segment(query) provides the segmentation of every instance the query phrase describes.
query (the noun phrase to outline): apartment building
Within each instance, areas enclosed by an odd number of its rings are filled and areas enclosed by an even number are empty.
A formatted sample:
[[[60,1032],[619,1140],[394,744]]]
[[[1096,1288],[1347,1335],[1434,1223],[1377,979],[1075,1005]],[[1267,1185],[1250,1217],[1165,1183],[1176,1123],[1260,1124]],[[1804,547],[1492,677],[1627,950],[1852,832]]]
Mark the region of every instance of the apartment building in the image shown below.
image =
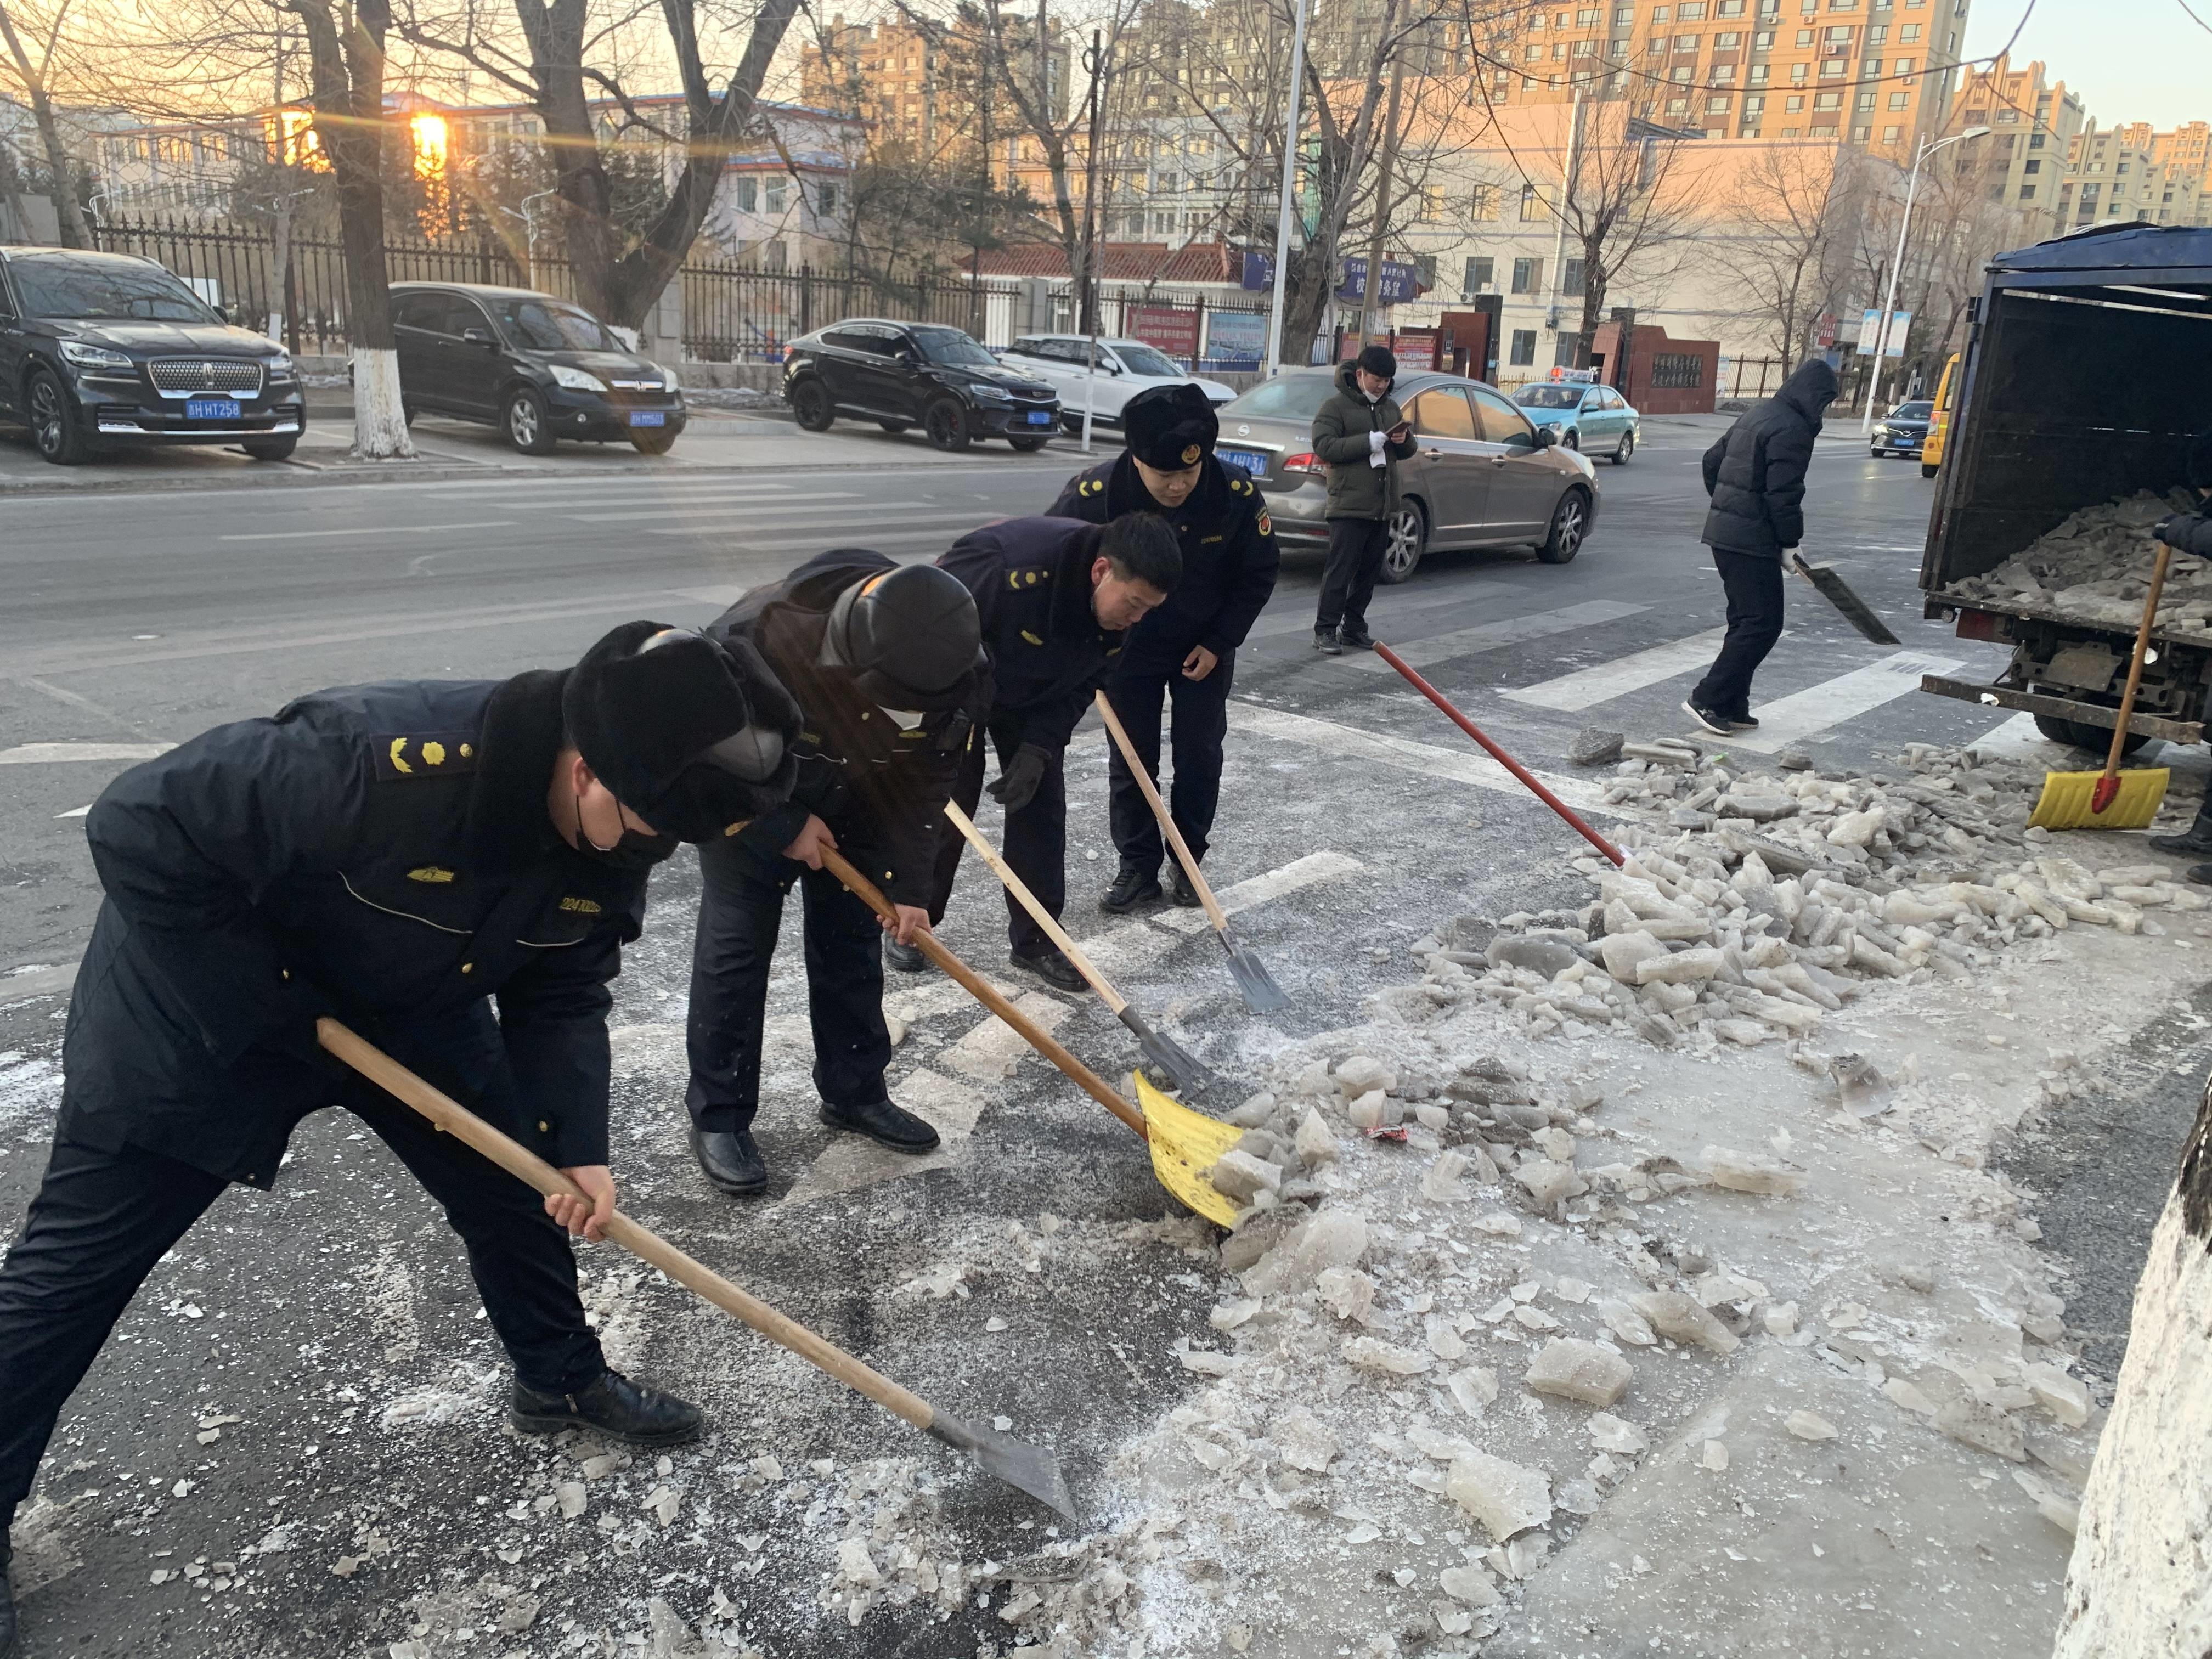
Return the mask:
[[[2203,172],[2190,173],[2183,164],[2168,170],[2159,160],[2153,131],[2146,123],[2100,130],[2094,118],[2087,121],[2069,143],[2068,174],[2059,185],[2059,224],[2063,230],[2078,230],[2097,223],[2143,220],[2156,223],[2203,224],[2211,204],[2204,197]]]
[[[856,118],[867,125],[878,146],[897,145],[926,160],[967,160],[997,145],[1023,123],[1013,100],[1003,90],[991,91],[994,53],[975,18],[965,14],[951,25],[926,25],[904,17],[849,24],[840,13],[801,50],[800,63],[801,103]],[[1058,23],[1048,26],[1041,106],[1054,121],[1066,118],[1072,52]],[[1035,25],[1025,19],[1008,19],[1006,27],[1007,55],[1035,79]]]
[[[1950,130],[1955,132],[1987,125],[1990,134],[1954,145],[1936,165],[1949,168],[1953,176],[1978,185],[1987,200],[2008,204],[2021,215],[2024,240],[2042,240],[2071,227],[2061,223],[2061,191],[2068,178],[2071,149],[2087,118],[2080,96],[2047,76],[2046,65],[2039,60],[2017,69],[2002,54],[1994,63],[1968,75],[1956,99]]]

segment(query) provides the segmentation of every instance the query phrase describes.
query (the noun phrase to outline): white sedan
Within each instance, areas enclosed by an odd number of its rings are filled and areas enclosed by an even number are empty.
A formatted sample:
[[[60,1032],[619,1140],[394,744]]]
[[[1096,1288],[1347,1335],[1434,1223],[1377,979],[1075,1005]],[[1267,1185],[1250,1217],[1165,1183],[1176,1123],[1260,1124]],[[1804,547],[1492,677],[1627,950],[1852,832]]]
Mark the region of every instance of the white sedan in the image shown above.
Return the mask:
[[[1183,384],[1198,385],[1216,409],[1237,397],[1234,389],[1220,382],[1190,375],[1157,348],[1131,338],[1100,338],[1096,376],[1086,375],[1089,337],[1078,334],[1040,334],[1020,337],[998,355],[1008,366],[1052,385],[1059,395],[1064,421],[1072,431],[1081,427],[1087,390],[1095,423],[1118,428],[1125,404],[1138,393],[1155,386]]]

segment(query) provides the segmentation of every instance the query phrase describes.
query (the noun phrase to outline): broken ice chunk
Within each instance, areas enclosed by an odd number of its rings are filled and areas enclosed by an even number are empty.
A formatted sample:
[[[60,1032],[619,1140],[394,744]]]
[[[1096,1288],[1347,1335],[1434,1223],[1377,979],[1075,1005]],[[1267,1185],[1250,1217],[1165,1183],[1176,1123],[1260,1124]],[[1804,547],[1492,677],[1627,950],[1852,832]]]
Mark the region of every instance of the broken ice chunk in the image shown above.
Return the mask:
[[[1649,1449],[1648,1437],[1639,1426],[1601,1410],[1591,1416],[1587,1425],[1592,1443],[1602,1452],[1628,1455],[1641,1455]]]
[[[1556,1338],[1547,1343],[1528,1368],[1523,1382],[1533,1391],[1602,1408],[1615,1404],[1627,1389],[1632,1372],[1627,1361],[1617,1352],[1595,1343],[1572,1338]]]
[[[1431,1315],[1425,1322],[1425,1334],[1431,1352],[1448,1362],[1456,1361],[1465,1356],[1468,1347],[1452,1324],[1443,1319]]]
[[[1336,1438],[1309,1412],[1292,1412],[1276,1425],[1270,1437],[1284,1462],[1291,1468],[1313,1473],[1325,1473],[1341,1449]]]
[[[1819,1442],[1834,1439],[1838,1436],[1838,1430],[1828,1420],[1808,1410],[1799,1409],[1791,1412],[1784,1420],[1784,1428],[1791,1436],[1810,1442]]]
[[[1571,1165],[1543,1158],[1522,1164],[1514,1172],[1514,1180],[1524,1188],[1537,1205],[1545,1208],[1570,1197],[1577,1196],[1588,1191],[1588,1184]]]
[[[1316,1109],[1309,1106],[1294,1137],[1295,1150],[1310,1168],[1335,1161],[1340,1154],[1335,1135]]]
[[[583,1483],[577,1481],[560,1483],[556,1488],[561,1514],[564,1518],[574,1519],[581,1516],[587,1507],[588,1498],[586,1489]]]
[[[1262,1304],[1258,1299],[1235,1299],[1215,1306],[1209,1313],[1209,1324],[1218,1331],[1227,1332],[1234,1329],[1250,1320],[1260,1310]]]
[[[1340,1210],[1327,1210],[1315,1215],[1276,1243],[1242,1278],[1247,1295],[1263,1296],[1309,1285],[1328,1267],[1355,1266],[1368,1247],[1368,1234],[1364,1221],[1358,1213]]]
[[[1455,1459],[1447,1477],[1446,1493],[1501,1543],[1519,1533],[1547,1522],[1553,1515],[1549,1478],[1544,1472],[1509,1462],[1476,1449]]]
[[[1434,1364],[1433,1357],[1369,1336],[1346,1339],[1340,1348],[1345,1359],[1357,1369],[1395,1376],[1410,1376],[1427,1371]]]
[[[1577,1305],[1585,1303],[1592,1293],[1594,1287],[1584,1281],[1571,1277],[1562,1276],[1555,1282],[1553,1293],[1561,1301]]]
[[[1730,1354],[1740,1346],[1739,1339],[1690,1295],[1671,1291],[1651,1291],[1634,1297],[1632,1305],[1656,1333],[1676,1341],[1700,1346],[1717,1354]]]
[[[1776,1161],[1737,1152],[1723,1147],[1707,1146],[1701,1155],[1714,1184],[1729,1189],[1759,1195],[1790,1196],[1802,1189],[1807,1178],[1803,1172],[1790,1170]]]
[[[883,1583],[882,1577],[872,1558],[866,1540],[856,1537],[842,1540],[837,1549],[839,1576],[842,1582],[863,1589],[875,1589]]]
[[[1397,1079],[1395,1073],[1380,1060],[1371,1056],[1356,1054],[1336,1066],[1334,1079],[1347,1100],[1371,1091],[1386,1091],[1396,1085]]]
[[[1430,1201],[1444,1201],[1462,1196],[1461,1180],[1469,1166],[1469,1159],[1461,1152],[1448,1150],[1442,1152],[1425,1173],[1420,1186],[1422,1195]]]
[[[1656,1346],[1658,1339],[1650,1322],[1639,1313],[1625,1303],[1610,1298],[1599,1302],[1597,1310],[1600,1316],[1618,1340],[1634,1346],[1645,1347]]]
[[[1494,1401],[1498,1393],[1498,1383],[1495,1369],[1485,1367],[1468,1367],[1454,1373],[1448,1380],[1448,1388],[1455,1401],[1470,1417],[1481,1417],[1488,1405]]]
[[[1250,1201],[1258,1192],[1274,1192],[1280,1184],[1283,1171],[1276,1165],[1241,1149],[1232,1149],[1222,1155],[1206,1172],[1206,1178],[1217,1190],[1241,1203]]]
[[[1937,1412],[1937,1405],[1923,1391],[1909,1381],[1901,1377],[1891,1377],[1881,1385],[1881,1392],[1895,1404],[1903,1408],[1923,1416],[1933,1417]]]
[[[1514,1308],[1512,1313],[1513,1319],[1525,1328],[1540,1333],[1549,1333],[1561,1328],[1560,1322],[1542,1310],[1531,1305],[1521,1305]]]
[[[1777,1338],[1785,1338],[1794,1334],[1797,1327],[1798,1304],[1794,1301],[1770,1304],[1761,1311],[1762,1324],[1767,1334]]]
[[[1468,1224],[1474,1231],[1495,1237],[1520,1237],[1524,1230],[1518,1218],[1504,1212],[1493,1212],[1477,1218]]]
[[[1322,1305],[1337,1318],[1349,1322],[1369,1323],[1376,1292],[1375,1281],[1364,1273],[1353,1268],[1333,1267],[1323,1271],[1316,1279],[1316,1290]]]
[[[1445,1593],[1457,1601],[1476,1607],[1495,1606],[1500,1597],[1487,1571],[1477,1565],[1467,1565],[1445,1568],[1439,1575],[1439,1584]]]
[[[1704,1442],[1700,1465],[1708,1471],[1724,1472],[1729,1466],[1729,1453],[1723,1442],[1711,1437]]]
[[[2090,1409],[2090,1397],[2086,1385],[2054,1365],[2039,1363],[2024,1368],[2023,1381],[2038,1402],[2052,1419],[2071,1428],[2086,1425]]]

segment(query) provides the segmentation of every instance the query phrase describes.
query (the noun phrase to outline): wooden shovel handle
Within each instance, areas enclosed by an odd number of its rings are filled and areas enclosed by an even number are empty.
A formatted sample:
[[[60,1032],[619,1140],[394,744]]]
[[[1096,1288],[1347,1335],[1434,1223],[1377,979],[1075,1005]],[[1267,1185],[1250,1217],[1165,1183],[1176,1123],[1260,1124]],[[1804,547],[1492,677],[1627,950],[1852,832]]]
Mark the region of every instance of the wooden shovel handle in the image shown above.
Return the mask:
[[[945,813],[1016,898],[1079,972],[1117,1018],[1128,1006],[1047,908],[1038,900],[956,802],[946,801]]]
[[[2129,724],[2136,701],[2172,551],[2170,545],[2160,540],[2133,653],[2129,672],[2103,775],[2108,780],[2117,777],[2129,732]]]
[[[617,1211],[606,1224],[605,1237],[762,1334],[920,1429],[928,1430],[937,1416],[931,1404],[774,1309]],[[408,1070],[333,1018],[318,1019],[318,1038],[327,1051],[436,1125],[539,1192],[549,1196],[584,1196],[573,1182],[549,1164]]]
[[[1226,915],[1200,873],[1197,860],[1191,854],[1148,771],[1140,762],[1103,689],[1095,694],[1096,704],[1108,729],[1199,897],[1213,929],[1225,934],[1228,924]]]
[[[1141,1136],[1149,1138],[1143,1114],[1088,1069],[1077,1058],[958,958],[925,928],[916,934],[918,945],[931,960],[1089,1094]],[[880,890],[839,854],[826,848],[821,851],[823,866],[884,920],[895,919],[896,910]]]

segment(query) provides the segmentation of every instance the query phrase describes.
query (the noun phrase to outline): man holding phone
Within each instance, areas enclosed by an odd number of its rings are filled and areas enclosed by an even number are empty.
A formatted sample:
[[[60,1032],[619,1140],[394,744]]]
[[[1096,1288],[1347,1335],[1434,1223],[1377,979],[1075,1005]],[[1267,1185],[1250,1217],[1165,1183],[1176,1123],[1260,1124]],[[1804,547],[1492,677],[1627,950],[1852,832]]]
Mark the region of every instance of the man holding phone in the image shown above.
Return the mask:
[[[1389,394],[1398,368],[1391,350],[1371,343],[1336,371],[1337,390],[1315,416],[1312,429],[1314,451],[1328,467],[1327,517],[1331,537],[1315,626],[1315,647],[1325,655],[1339,656],[1346,647],[1361,651],[1372,646],[1364,617],[1382,562],[1390,520],[1399,504],[1396,465],[1415,453],[1409,422]]]

